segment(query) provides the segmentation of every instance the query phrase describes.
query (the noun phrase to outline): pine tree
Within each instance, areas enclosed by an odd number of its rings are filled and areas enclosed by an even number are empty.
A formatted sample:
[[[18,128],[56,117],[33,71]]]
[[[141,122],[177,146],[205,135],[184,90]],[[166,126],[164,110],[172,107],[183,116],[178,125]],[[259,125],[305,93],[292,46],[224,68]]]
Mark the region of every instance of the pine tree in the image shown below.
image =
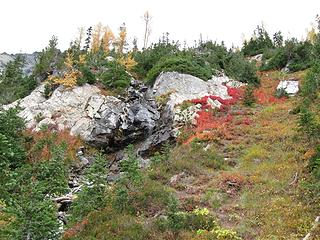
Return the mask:
[[[85,40],[85,44],[84,48],[85,52],[89,52],[88,51],[90,47],[91,40],[92,34],[92,27],[90,26],[87,30],[86,36],[87,34],[87,36]]]

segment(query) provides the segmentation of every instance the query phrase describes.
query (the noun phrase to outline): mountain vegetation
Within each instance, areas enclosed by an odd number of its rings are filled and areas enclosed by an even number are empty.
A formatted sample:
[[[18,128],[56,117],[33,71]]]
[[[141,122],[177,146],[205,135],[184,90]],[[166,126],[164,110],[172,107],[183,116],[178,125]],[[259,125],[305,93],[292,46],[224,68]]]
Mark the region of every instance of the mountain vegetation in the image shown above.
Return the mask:
[[[8,63],[0,74],[0,105],[4,107],[0,112],[0,239],[16,240],[93,239],[215,240],[264,239],[320,239],[319,211],[320,205],[320,27],[309,34],[305,40],[285,39],[280,31],[271,36],[263,26],[258,26],[249,40],[245,41],[241,49],[228,48],[222,43],[200,40],[192,46],[183,46],[178,42],[169,40],[169,34],[164,34],[157,43],[148,44],[150,15],[147,15],[144,49],[131,48],[128,42],[126,25],[122,24],[116,34],[108,27],[101,24],[88,28],[86,32],[81,29],[78,37],[65,52],[57,48],[58,39],[54,36],[39,54],[31,75],[25,75],[22,70],[25,60],[19,55],[12,61]],[[57,88],[71,89],[77,86],[95,85],[107,96],[123,95],[134,79],[139,79],[151,88],[161,72],[176,72],[189,74],[209,82],[216,76],[229,77],[245,85],[238,88],[227,86],[228,100],[213,95],[185,101],[179,105],[182,111],[198,105],[196,123],[180,125],[178,137],[147,154],[148,164],[144,168],[134,144],[128,144],[122,153],[125,157],[119,162],[118,176],[110,175],[111,167],[118,155],[103,148],[96,148],[83,141],[79,136],[70,136],[68,129],[62,130],[48,123],[36,131],[26,128],[26,120],[19,115],[20,107],[7,109],[5,105],[27,96],[39,86],[44,85],[44,96],[48,100]],[[289,97],[285,92],[275,92],[280,80],[295,79],[299,81],[301,90],[298,95]],[[81,182],[74,198],[70,198],[70,179],[78,174]],[[81,149],[91,156],[84,167],[81,162]],[[167,96],[162,96],[157,99],[159,110],[167,103]],[[221,105],[219,109],[211,109],[207,103],[217,101]],[[117,132],[117,138],[123,136],[124,132]],[[43,120],[40,113],[38,121]]]

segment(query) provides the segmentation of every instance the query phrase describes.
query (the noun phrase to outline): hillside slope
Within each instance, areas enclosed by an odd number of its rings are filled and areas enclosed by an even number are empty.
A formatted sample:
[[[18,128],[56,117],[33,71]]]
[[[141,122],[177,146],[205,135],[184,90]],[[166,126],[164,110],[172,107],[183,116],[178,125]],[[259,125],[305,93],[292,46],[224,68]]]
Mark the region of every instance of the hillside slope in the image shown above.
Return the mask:
[[[144,185],[138,188],[141,193],[135,193],[133,189],[129,190],[129,204],[134,210],[134,215],[125,210],[120,214],[111,209],[109,203],[104,210],[93,212],[83,221],[74,226],[65,233],[64,239],[249,239],[302,239],[310,230],[316,217],[319,213],[319,199],[313,198],[310,191],[305,187],[308,175],[305,171],[307,162],[308,141],[297,130],[298,115],[292,113],[300,97],[282,98],[275,98],[274,93],[280,77],[279,71],[260,73],[261,87],[254,91],[257,103],[252,107],[245,107],[240,100],[224,112],[216,113],[216,126],[207,120],[208,127],[187,129],[187,135],[180,136],[180,143],[169,151],[165,150],[153,160],[151,166],[141,173],[144,179]],[[177,214],[192,214],[205,216],[205,220],[191,217],[188,222],[177,226],[166,205],[165,192],[160,193],[162,187],[172,193],[179,201]],[[210,232],[209,215],[215,219],[218,225]],[[295,77],[301,80],[305,73],[301,72],[286,77]],[[314,228],[314,232],[308,239],[320,239]]]

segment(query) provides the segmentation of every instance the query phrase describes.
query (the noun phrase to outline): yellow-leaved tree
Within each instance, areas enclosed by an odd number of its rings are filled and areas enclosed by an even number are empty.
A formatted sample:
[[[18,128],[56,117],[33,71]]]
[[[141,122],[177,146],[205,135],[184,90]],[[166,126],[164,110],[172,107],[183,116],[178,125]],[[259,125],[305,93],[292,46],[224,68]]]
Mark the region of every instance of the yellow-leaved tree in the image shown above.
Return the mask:
[[[103,30],[103,27],[101,23],[99,23],[95,26],[92,36],[91,52],[92,51],[94,53],[98,52],[99,49],[101,44],[101,38]]]
[[[118,62],[126,68],[126,70],[130,71],[133,67],[137,65],[137,63],[134,59],[132,55],[132,53],[128,53],[127,56],[121,56],[118,61]]]
[[[312,26],[312,28],[308,31],[307,32],[307,39],[305,39],[313,44],[316,40],[317,38],[317,34],[314,26]]]
[[[111,29],[107,26],[102,29],[104,29],[104,33],[101,42],[102,40],[102,45],[104,52],[108,53],[111,49],[111,47],[115,40],[115,37]]]
[[[59,84],[64,86],[68,88],[70,88],[74,87],[77,83],[77,79],[81,76],[81,72],[73,66],[78,62],[74,60],[74,57],[72,53],[68,52],[64,63],[66,68],[66,70],[62,77],[55,77],[51,76],[49,77],[49,81],[53,82],[55,84]],[[82,64],[84,63],[85,59],[84,55],[80,55],[79,59],[79,63]]]

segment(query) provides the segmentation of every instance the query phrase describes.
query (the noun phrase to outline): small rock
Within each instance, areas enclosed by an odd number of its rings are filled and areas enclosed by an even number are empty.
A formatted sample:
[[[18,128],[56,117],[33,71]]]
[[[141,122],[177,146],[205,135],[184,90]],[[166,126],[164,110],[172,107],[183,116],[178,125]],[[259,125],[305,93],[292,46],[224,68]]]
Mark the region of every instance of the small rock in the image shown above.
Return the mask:
[[[295,80],[283,80],[285,81],[280,81],[280,82],[277,87],[277,90],[279,90],[283,89],[289,96],[293,96],[297,94],[299,90],[299,81]]]
[[[171,186],[175,186],[182,178],[186,176],[186,173],[185,172],[181,172],[181,173],[175,175],[171,177],[169,183]]]

